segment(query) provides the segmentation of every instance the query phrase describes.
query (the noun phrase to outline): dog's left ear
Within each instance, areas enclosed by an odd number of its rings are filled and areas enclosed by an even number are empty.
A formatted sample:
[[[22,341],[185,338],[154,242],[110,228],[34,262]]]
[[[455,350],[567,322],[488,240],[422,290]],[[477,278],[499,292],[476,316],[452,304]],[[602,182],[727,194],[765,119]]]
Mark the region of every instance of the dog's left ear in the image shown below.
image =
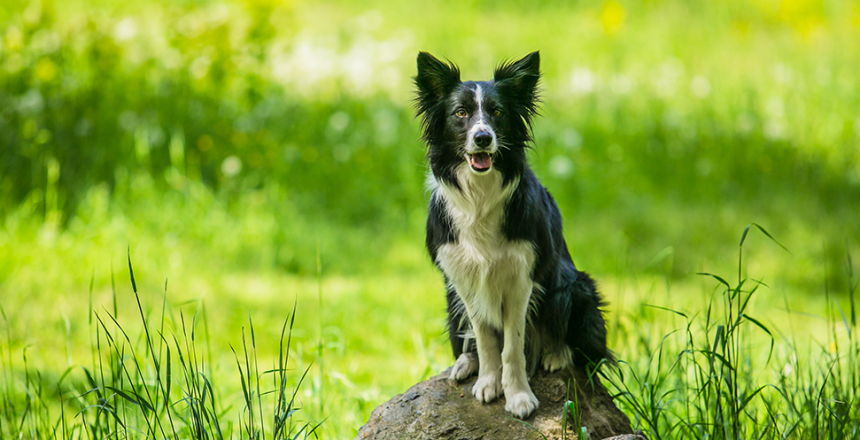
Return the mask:
[[[531,118],[536,114],[539,101],[537,86],[540,79],[540,53],[536,51],[515,62],[504,63],[495,70],[494,80],[497,88],[502,91],[500,95],[505,97],[513,110],[522,117],[526,124],[530,124]]]
[[[515,62],[505,63],[498,67],[495,72],[494,79],[501,87],[509,87],[519,95],[534,95],[537,90],[537,85],[540,78],[540,56],[538,50],[527,55],[523,58]]]

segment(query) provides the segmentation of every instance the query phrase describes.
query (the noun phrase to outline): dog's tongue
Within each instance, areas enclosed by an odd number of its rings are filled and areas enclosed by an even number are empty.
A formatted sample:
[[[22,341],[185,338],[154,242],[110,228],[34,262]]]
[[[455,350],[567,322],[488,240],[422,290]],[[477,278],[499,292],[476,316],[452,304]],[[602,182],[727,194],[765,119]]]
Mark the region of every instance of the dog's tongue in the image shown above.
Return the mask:
[[[477,153],[470,155],[470,164],[474,169],[479,170],[485,170],[490,168],[492,164],[491,156],[487,153]]]

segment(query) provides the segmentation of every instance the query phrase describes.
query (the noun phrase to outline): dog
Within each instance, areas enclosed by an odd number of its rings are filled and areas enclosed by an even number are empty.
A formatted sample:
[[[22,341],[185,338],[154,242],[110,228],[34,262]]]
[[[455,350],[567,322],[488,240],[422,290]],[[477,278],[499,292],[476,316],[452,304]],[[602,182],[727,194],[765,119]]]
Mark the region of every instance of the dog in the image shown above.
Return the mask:
[[[576,269],[562,233],[562,219],[556,203],[528,165],[526,154],[532,143],[531,121],[539,109],[540,52],[534,52],[517,61],[499,64],[491,81],[461,81],[458,66],[442,61],[423,51],[417,57],[415,108],[422,127],[422,137],[427,146],[428,184],[431,193],[426,231],[426,247],[435,265],[441,270],[447,287],[448,332],[455,360],[448,379],[454,382],[464,380],[477,372],[478,378],[471,391],[480,402],[492,402],[504,392],[506,411],[523,420],[535,411],[540,404],[529,386],[527,371],[533,373],[540,362],[545,370],[554,371],[571,366],[612,361],[612,355],[606,346],[606,331],[602,310],[604,303],[589,275]]]

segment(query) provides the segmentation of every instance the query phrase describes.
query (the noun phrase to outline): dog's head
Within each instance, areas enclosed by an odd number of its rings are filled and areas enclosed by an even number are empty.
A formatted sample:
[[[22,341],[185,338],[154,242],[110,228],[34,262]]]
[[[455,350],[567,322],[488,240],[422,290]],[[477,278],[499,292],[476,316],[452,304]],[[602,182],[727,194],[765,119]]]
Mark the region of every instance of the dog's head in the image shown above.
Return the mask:
[[[487,174],[495,169],[503,173],[506,180],[514,178],[525,167],[525,150],[531,140],[530,123],[537,110],[537,85],[540,77],[538,52],[534,52],[517,61],[504,63],[496,69],[493,80],[476,82],[472,81],[461,82],[459,70],[454,64],[443,62],[425,52],[420,52],[417,59],[417,72],[415,83],[418,89],[416,104],[418,115],[422,117],[423,138],[428,145],[428,156],[433,173],[440,179],[452,178],[456,168],[465,163],[477,175]]]

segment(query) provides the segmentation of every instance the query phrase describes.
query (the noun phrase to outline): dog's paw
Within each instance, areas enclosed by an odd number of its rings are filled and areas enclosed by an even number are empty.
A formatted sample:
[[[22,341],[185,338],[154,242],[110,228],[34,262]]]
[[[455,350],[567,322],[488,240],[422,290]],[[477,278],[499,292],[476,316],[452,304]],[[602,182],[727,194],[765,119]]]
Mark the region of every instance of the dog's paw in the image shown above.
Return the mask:
[[[562,349],[545,354],[542,359],[542,365],[546,371],[553,372],[566,368],[572,364],[572,351],[565,345]]]
[[[511,395],[506,394],[506,401],[505,410],[512,414],[515,417],[521,419],[525,419],[537,409],[539,405],[539,402],[530,389],[524,391],[516,392]]]
[[[491,402],[501,395],[502,391],[502,385],[499,376],[495,374],[488,374],[479,377],[472,389],[472,392],[479,401],[487,403]]]
[[[478,370],[479,364],[477,353],[462,353],[456,361],[449,374],[449,381],[455,383],[466,379],[473,375]]]

